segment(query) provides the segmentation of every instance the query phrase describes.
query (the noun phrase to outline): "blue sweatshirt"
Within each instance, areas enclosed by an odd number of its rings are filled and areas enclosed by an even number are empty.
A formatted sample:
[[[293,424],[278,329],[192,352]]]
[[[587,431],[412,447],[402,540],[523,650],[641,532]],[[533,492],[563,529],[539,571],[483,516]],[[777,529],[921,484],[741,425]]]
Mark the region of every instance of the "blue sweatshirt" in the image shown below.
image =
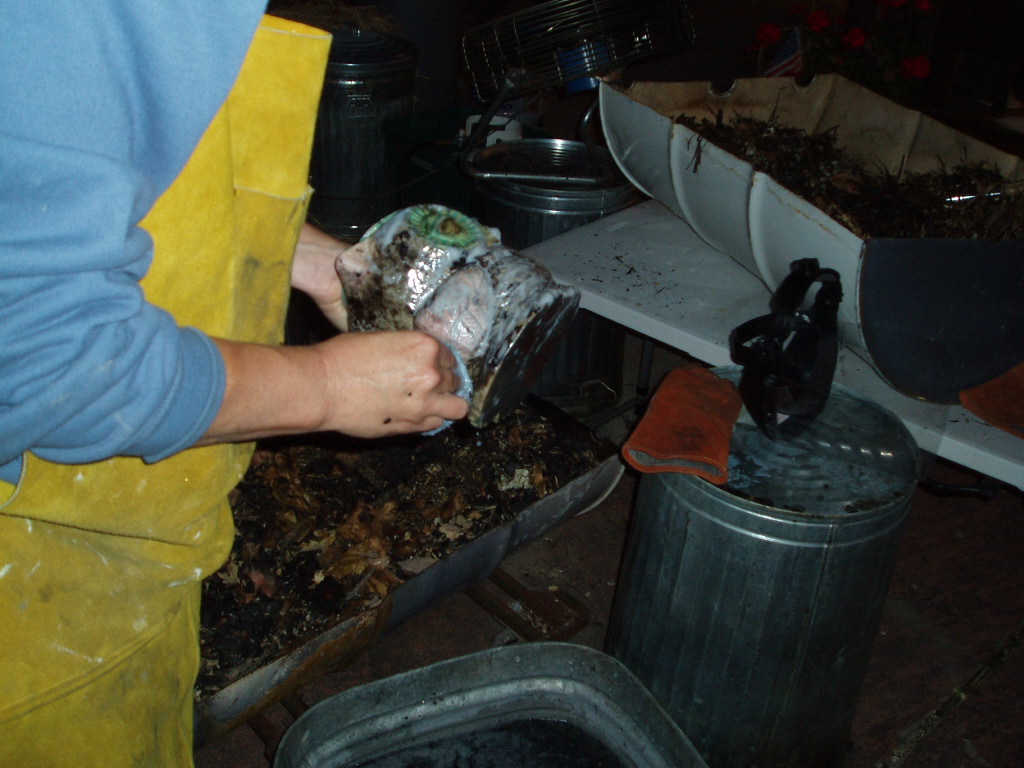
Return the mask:
[[[197,329],[181,328],[167,312],[146,302],[139,284],[152,262],[152,239],[137,225],[180,171],[233,84],[264,7],[266,0],[88,0],[0,0],[0,369],[0,478],[16,482],[24,451],[59,463],[84,463],[119,455],[136,455],[152,462],[188,447],[206,431],[220,406],[224,385],[224,363],[214,343]]]

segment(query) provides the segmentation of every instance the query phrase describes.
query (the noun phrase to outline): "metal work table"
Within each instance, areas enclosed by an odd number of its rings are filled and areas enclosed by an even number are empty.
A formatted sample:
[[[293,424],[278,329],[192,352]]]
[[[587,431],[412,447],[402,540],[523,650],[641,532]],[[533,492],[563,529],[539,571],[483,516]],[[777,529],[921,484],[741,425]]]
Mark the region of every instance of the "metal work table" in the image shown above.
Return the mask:
[[[760,279],[726,255],[708,246],[683,220],[652,199],[527,248],[524,252],[547,266],[559,280],[575,285],[581,290],[581,307],[713,366],[731,365],[728,346],[729,331],[745,321],[768,312],[771,292]],[[923,450],[1024,490],[1024,441],[978,419],[962,407],[928,403],[901,395],[883,381],[871,366],[847,348],[841,350],[835,381],[899,414]]]

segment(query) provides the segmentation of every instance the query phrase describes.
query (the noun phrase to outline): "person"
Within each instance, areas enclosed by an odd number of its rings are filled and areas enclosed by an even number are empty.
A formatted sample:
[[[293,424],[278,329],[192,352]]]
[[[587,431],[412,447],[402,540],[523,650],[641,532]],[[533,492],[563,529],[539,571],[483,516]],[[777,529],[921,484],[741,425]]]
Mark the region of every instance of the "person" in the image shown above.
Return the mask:
[[[191,766],[192,689],[198,666],[198,609],[201,580],[224,563],[234,534],[227,494],[246,471],[255,437],[330,429],[360,437],[430,431],[467,413],[451,353],[433,338],[415,331],[344,333],[315,345],[281,346],[289,284],[308,292],[340,327],[346,325],[335,258],[346,258],[344,244],[306,225],[308,155],[330,37],[322,31],[264,15],[264,0],[94,0],[88,3],[0,1],[0,80],[4,117],[0,129],[0,621],[0,766]]]

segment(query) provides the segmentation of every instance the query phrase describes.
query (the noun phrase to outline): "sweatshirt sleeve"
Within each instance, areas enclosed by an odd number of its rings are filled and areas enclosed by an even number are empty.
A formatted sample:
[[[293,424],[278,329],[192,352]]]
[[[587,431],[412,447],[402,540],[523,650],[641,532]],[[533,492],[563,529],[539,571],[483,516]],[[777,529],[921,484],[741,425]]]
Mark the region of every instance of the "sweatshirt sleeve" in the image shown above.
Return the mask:
[[[45,459],[66,463],[88,462],[115,455],[137,455],[155,460],[187,447],[206,431],[220,405],[224,384],[223,361],[211,340],[196,329],[180,328],[168,313],[146,302],[139,282],[151,258],[151,239],[138,225],[136,172],[103,156],[40,144],[0,133],[0,178],[5,179],[0,197],[0,254],[0,335],[0,369],[6,372],[0,384],[0,465],[28,450]]]
[[[101,0],[84,4],[50,0],[28,3],[0,0],[0,99],[5,117],[0,123],[0,401],[0,477],[10,478],[24,451],[62,464],[88,462],[119,455],[135,455],[154,462],[189,446],[205,432],[220,407],[225,379],[223,361],[213,341],[197,329],[178,326],[171,314],[147,302],[139,283],[153,259],[151,238],[138,224],[178,173],[232,85],[262,12],[262,0],[241,0],[228,6],[204,0]]]

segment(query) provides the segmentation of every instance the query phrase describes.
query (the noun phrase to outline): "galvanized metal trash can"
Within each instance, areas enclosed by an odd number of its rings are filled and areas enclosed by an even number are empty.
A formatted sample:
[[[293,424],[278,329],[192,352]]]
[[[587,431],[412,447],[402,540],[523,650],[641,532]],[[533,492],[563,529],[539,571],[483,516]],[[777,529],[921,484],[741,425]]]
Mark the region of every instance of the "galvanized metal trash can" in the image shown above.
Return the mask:
[[[802,436],[789,442],[773,442],[758,431],[744,410],[732,439],[729,485],[719,487],[690,475],[674,473],[646,474],[641,478],[606,647],[646,684],[713,768],[825,768],[836,763],[848,748],[851,720],[879,622],[901,533],[919,472],[921,454],[897,416],[838,387],[833,390],[821,415]]]
[[[475,170],[494,173],[522,173],[524,178],[479,177],[474,180],[474,215],[486,224],[500,229],[505,243],[517,249],[523,249],[634,204],[641,198],[635,187],[613,167],[610,154],[606,149],[576,141],[537,138],[515,141],[493,146],[480,153],[473,161]],[[596,176],[603,170],[608,178],[591,182],[572,181],[574,174]],[[549,178],[528,179],[530,173]],[[556,179],[564,173],[566,181]],[[603,160],[606,170],[597,160]]]
[[[401,159],[388,143],[385,128],[389,121],[411,115],[414,111],[417,50],[411,42],[401,37],[377,31],[347,27],[334,30],[316,125],[310,170],[311,185],[314,189],[309,215],[310,220],[325,231],[347,241],[357,241],[369,226],[400,206],[399,184]]]
[[[482,178],[475,179],[473,190],[473,211],[477,219],[500,230],[504,243],[521,250],[635,204],[641,198],[636,188],[617,172],[598,183],[545,180]],[[621,326],[586,310],[580,310],[530,390],[575,416],[585,416],[617,401],[621,394],[625,331]],[[610,168],[612,159],[606,149],[578,142],[555,139],[527,139],[493,147],[475,162],[484,171],[519,171],[546,174],[594,172],[596,156],[603,155]]]

